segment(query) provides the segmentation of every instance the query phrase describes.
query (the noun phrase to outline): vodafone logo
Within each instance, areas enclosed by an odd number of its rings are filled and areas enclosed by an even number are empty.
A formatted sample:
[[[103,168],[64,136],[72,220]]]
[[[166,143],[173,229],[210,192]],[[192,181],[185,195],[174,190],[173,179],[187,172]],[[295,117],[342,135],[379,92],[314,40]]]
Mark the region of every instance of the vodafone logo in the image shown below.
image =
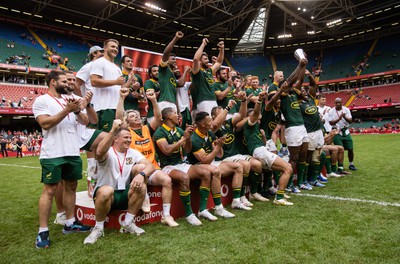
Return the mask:
[[[123,213],[119,215],[118,220],[119,224],[122,226],[123,225],[123,221],[125,217],[125,214],[127,213]]]
[[[221,187],[221,195],[222,197],[226,197],[228,195],[229,191],[229,187],[225,184],[224,183]]]
[[[82,221],[83,219],[84,214],[81,208],[78,208],[76,212],[77,217],[79,221]]]

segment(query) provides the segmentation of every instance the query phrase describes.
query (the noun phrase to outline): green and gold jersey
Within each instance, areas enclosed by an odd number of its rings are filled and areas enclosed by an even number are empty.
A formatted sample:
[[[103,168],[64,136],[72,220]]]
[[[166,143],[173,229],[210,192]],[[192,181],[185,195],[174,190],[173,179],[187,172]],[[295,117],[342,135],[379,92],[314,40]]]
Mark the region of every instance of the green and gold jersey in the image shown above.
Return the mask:
[[[304,125],[304,123],[300,108],[300,104],[299,102],[297,93],[293,92],[288,93],[290,94],[285,95],[281,94],[281,101],[280,108],[283,115],[285,119],[286,124],[286,128],[293,126],[297,126]]]
[[[307,100],[303,100],[300,104],[301,111],[303,118],[305,127],[308,133],[314,132],[320,130],[323,126],[321,121],[319,112],[314,100],[310,94],[309,94]]]
[[[151,78],[145,82],[144,87],[145,91],[152,89],[156,92],[159,92],[160,90],[160,85],[158,81]],[[154,116],[153,106],[151,102],[149,100],[148,102],[148,112],[147,117],[149,118]]]
[[[262,135],[260,131],[259,123],[257,122],[256,121],[255,125],[251,126],[247,123],[245,124],[243,128],[244,134],[243,133],[245,140],[246,138],[246,145],[250,155],[253,155],[255,149],[262,146],[266,146],[265,145],[262,139]]]
[[[247,142],[244,136],[244,129],[242,128],[241,130],[237,131],[235,131],[235,141],[236,147],[238,150],[240,154],[246,155],[250,155],[250,154],[247,147]]]
[[[246,89],[246,95],[249,96],[252,92],[253,96],[258,96],[263,90],[260,88],[255,89],[251,88],[247,88],[249,89]],[[248,103],[248,108],[253,108],[255,107],[255,103],[251,102]],[[264,103],[263,104],[264,106]]]
[[[226,135],[225,144],[224,142],[223,148],[224,152],[223,159],[239,154],[241,154],[239,150],[235,141],[234,125],[232,123],[232,118],[227,120],[226,120],[221,127],[215,134],[219,137]]]
[[[192,145],[191,153],[188,154],[188,160],[190,164],[196,164],[201,162],[196,158],[195,154],[204,149],[204,151],[208,154],[212,152],[213,148],[213,142],[216,138],[214,134],[210,131],[205,135],[201,133],[197,128],[194,133],[191,135],[191,139]]]
[[[192,79],[192,83],[194,87],[191,89],[191,93],[193,102],[193,105],[194,109],[197,109],[197,104],[202,102],[205,101],[216,101],[216,97],[214,91],[211,87],[211,86],[214,82],[212,68],[207,68],[209,69],[200,69],[198,73],[196,74],[191,73]]]
[[[279,88],[278,84],[279,86],[279,84],[275,82],[273,82],[270,86],[269,84],[268,91],[267,91],[269,95],[272,91],[277,91]]]
[[[229,89],[230,90],[226,96],[226,97],[221,100],[217,100],[217,104],[223,108],[225,108],[228,104],[230,100],[234,100],[235,99],[233,95],[233,91],[230,86],[229,88],[228,82],[223,83],[219,82],[214,82],[211,86],[211,87],[214,91],[215,92],[223,92],[227,89]],[[232,109],[228,112],[232,114],[236,113],[236,107],[232,107]]]
[[[170,145],[175,143],[180,140],[183,136],[184,132],[181,128],[177,127],[173,130],[164,124],[162,126],[158,127],[153,136],[154,138],[156,150],[162,168],[163,167],[169,165],[174,165],[184,163],[184,158],[186,154],[182,146],[169,155],[164,154],[159,148],[157,143],[165,139]]]
[[[279,122],[280,118],[280,112],[275,110],[274,108],[268,111],[267,111],[264,106],[261,112],[262,113],[262,117],[260,121],[260,129],[262,129],[266,132],[265,133],[267,140],[271,139],[272,133],[276,127]]]
[[[130,92],[126,98],[125,97],[124,104],[124,109],[126,110],[130,110],[134,109],[135,110],[139,110],[139,108],[138,99],[133,97],[133,96]],[[140,87],[143,87],[143,81],[140,75],[135,73],[136,74],[134,74],[138,81],[140,85]],[[124,71],[122,71],[123,77],[125,78],[125,82],[127,82],[129,78],[129,74]]]
[[[159,73],[158,80],[160,87],[160,95],[158,101],[159,102],[167,101],[175,104],[176,102],[176,86],[177,88],[176,78],[174,74],[170,68],[167,63],[160,62],[159,69]]]

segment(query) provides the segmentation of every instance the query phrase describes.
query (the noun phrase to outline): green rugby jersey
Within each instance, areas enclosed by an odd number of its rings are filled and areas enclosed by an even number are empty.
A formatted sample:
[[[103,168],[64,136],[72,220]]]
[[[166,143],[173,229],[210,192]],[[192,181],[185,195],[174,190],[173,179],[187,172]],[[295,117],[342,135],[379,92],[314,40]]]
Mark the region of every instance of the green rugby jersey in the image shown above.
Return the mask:
[[[278,84],[279,86],[279,84],[275,82],[273,82],[270,86],[269,84],[268,91],[267,91],[269,95],[272,91],[277,91],[279,88]]]
[[[170,68],[167,63],[165,65],[162,61],[159,66],[159,73],[158,80],[160,87],[160,95],[158,101],[159,102],[167,101],[175,104],[176,102],[176,89],[177,85],[175,76],[171,69]]]
[[[251,126],[247,123],[243,126],[244,135],[247,144],[247,148],[251,156],[252,155],[253,155],[255,149],[262,146],[266,146],[265,145],[262,139],[262,135],[260,131],[259,123],[257,121],[256,124],[252,126]]]
[[[230,100],[234,100],[233,92],[231,88],[230,86],[229,88],[228,82],[223,83],[219,82],[214,82],[211,86],[211,87],[214,91],[214,93],[218,91],[222,92],[228,89],[230,90],[226,96],[226,97],[221,100],[217,100],[217,104],[223,108],[225,108],[228,104]],[[232,114],[235,113],[236,113],[236,107],[232,107],[232,109],[228,112]]]
[[[139,106],[138,99],[133,97],[133,96],[130,92],[126,98],[125,97],[124,104],[124,109],[127,110],[139,110]],[[138,81],[140,85],[140,87],[143,87],[143,81],[140,75],[135,73],[136,74],[134,74]],[[124,71],[122,71],[123,77],[125,78],[125,82],[127,82],[129,78],[129,74]]]
[[[261,112],[262,113],[262,117],[260,121],[260,129],[263,129],[265,132],[267,140],[271,139],[272,133],[276,127],[280,119],[280,112],[275,110],[274,108],[268,111],[267,111],[264,106]]]
[[[286,124],[286,128],[293,126],[297,126],[304,125],[304,123],[299,104],[298,95],[294,92],[290,92],[289,94],[285,95],[281,94],[281,103],[280,108],[283,115],[285,119]]]
[[[191,152],[188,156],[188,160],[190,164],[196,164],[201,162],[196,158],[195,154],[201,150],[202,148],[208,154],[212,152],[213,148],[212,143],[213,145],[213,142],[216,138],[214,134],[210,131],[209,131],[207,135],[202,134],[197,128],[194,133],[191,136],[192,147]],[[217,158],[214,159],[217,160]]]
[[[252,92],[253,94],[253,96],[258,96],[263,90],[260,88],[255,89],[251,88],[247,88],[249,89],[246,89],[246,95],[249,96]],[[255,107],[255,103],[251,102],[248,103],[248,108],[253,108]],[[264,106],[264,101],[263,104]]]
[[[180,140],[183,136],[184,132],[181,128],[177,127],[174,131],[170,128],[164,124],[162,126],[158,127],[153,136],[154,138],[155,146],[161,166],[162,167],[169,165],[174,165],[184,163],[184,158],[186,154],[182,146],[169,155],[164,154],[158,147],[157,142],[162,140],[166,140],[169,144],[173,144]]]
[[[235,132],[235,142],[236,146],[239,151],[240,154],[246,155],[250,155],[250,154],[247,147],[247,142],[244,136],[244,128],[240,129],[242,130],[236,131]]]
[[[156,92],[159,92],[160,90],[160,85],[158,81],[151,78],[145,82],[144,87],[145,91],[149,91],[147,90],[152,89]],[[152,103],[148,100],[148,110],[147,117],[149,118],[154,116],[154,112]]]
[[[227,120],[226,120],[221,127],[215,134],[219,137],[226,135],[225,144],[224,142],[223,148],[224,152],[223,159],[239,154],[241,154],[239,150],[235,141],[234,125],[232,123],[232,118]]]
[[[314,132],[320,130],[323,126],[321,121],[319,112],[314,100],[311,95],[308,95],[308,100],[303,100],[300,104],[300,106],[304,122],[305,127],[308,133]]]
[[[207,68],[209,69],[200,69],[198,73],[196,74],[191,73],[192,78],[192,82],[194,85],[193,89],[191,89],[191,93],[193,101],[193,106],[195,110],[197,108],[197,104],[202,102],[205,101],[216,101],[216,97],[214,91],[211,87],[211,86],[214,82],[212,68]]]

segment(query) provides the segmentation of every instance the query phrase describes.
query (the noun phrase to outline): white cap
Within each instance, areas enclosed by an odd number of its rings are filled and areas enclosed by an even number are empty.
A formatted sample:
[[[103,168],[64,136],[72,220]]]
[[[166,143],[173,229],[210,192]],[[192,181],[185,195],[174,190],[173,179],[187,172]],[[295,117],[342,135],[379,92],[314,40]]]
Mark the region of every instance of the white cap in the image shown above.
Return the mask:
[[[91,53],[98,51],[104,51],[102,50],[104,49],[99,46],[92,46],[89,51],[89,54],[93,54]]]

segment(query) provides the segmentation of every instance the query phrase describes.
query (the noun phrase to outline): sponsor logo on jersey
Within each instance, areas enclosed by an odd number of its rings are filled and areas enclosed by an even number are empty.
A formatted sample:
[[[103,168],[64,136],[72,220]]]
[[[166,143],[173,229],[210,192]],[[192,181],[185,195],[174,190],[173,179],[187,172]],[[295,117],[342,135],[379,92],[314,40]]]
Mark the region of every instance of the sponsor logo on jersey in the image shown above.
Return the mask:
[[[135,141],[135,145],[144,145],[150,142],[150,139],[146,139],[139,141]]]
[[[176,79],[174,78],[170,78],[170,82],[175,88],[177,86],[176,81]]]
[[[270,130],[274,130],[276,128],[277,124],[277,123],[272,121],[268,123],[268,127]]]
[[[236,137],[232,134],[226,134],[227,136],[225,140],[225,143],[223,143],[228,145],[234,142],[235,138]]]
[[[313,115],[318,111],[317,107],[313,106],[310,106],[305,109],[305,113],[309,115]]]
[[[293,102],[292,102],[290,106],[291,106],[292,109],[299,109],[299,102],[297,101]]]

